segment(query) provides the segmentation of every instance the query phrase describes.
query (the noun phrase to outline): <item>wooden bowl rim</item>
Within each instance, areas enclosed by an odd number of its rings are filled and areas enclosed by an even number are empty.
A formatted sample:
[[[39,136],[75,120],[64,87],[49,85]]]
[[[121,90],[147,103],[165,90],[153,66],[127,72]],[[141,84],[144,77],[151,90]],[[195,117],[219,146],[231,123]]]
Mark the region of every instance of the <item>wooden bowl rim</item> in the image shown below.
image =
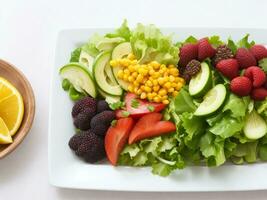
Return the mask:
[[[32,126],[35,114],[35,98],[33,90],[30,83],[29,82],[25,75],[17,68],[13,65],[1,59],[0,60],[0,65],[4,65],[9,67],[17,73],[17,75],[21,77],[23,83],[22,83],[25,87],[26,90],[28,94],[26,98],[29,100],[28,107],[29,107],[29,111],[27,116],[24,115],[25,120],[23,124],[20,128],[16,134],[17,136],[15,140],[0,152],[0,159],[4,158],[6,156],[16,149],[26,136],[30,130]]]

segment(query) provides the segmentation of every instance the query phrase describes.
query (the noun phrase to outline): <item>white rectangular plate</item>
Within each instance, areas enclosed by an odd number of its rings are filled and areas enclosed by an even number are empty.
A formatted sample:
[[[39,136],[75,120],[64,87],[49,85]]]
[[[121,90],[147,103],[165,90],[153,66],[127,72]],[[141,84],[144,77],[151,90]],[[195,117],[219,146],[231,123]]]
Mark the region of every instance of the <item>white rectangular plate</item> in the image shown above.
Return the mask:
[[[267,189],[267,164],[263,163],[239,166],[233,165],[225,165],[218,168],[198,167],[188,167],[183,170],[178,170],[165,178],[153,175],[150,168],[118,167],[113,167],[108,164],[88,164],[78,159],[71,151],[68,146],[68,140],[74,133],[71,116],[72,103],[67,93],[62,90],[60,77],[58,73],[60,67],[68,62],[72,50],[80,44],[86,42],[93,33],[103,34],[111,30],[109,29],[76,29],[74,30],[65,30],[59,33],[57,44],[55,58],[55,64],[51,86],[50,105],[49,134],[49,179],[51,184],[59,187],[83,189],[109,190],[126,191],[223,191],[254,190]],[[201,37],[215,35],[220,35],[224,40],[230,36],[235,40],[239,39],[249,32],[252,39],[258,43],[267,44],[267,30],[259,29],[231,29],[209,28],[196,29],[192,28],[168,28],[161,30],[165,33],[174,33],[174,40],[181,40],[190,35]]]

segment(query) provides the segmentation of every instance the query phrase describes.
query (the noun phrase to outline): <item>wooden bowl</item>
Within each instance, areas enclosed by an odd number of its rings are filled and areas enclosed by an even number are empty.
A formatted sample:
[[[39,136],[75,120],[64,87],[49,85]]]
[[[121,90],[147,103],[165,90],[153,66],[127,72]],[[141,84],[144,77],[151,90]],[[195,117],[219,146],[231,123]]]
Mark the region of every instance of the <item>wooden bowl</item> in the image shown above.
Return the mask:
[[[18,70],[17,68],[10,64],[0,59],[0,77],[2,77],[6,79],[14,85],[18,90],[22,96],[24,103],[24,114],[23,119],[21,125],[16,134],[12,137],[13,139],[13,143],[5,145],[0,144],[0,159],[4,157],[13,151],[23,140],[29,131],[32,125],[34,117],[35,111],[35,100],[32,88],[29,82],[23,74],[23,73]]]

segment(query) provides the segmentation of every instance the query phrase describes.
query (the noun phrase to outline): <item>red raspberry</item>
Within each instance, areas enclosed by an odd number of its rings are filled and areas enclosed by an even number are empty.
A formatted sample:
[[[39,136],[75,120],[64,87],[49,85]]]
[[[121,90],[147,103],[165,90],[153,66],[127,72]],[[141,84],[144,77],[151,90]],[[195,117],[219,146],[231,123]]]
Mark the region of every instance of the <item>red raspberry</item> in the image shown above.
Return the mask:
[[[265,87],[259,87],[261,88],[256,88],[252,90],[251,97],[251,98],[255,100],[260,101],[264,100],[267,96],[267,89],[263,88]]]
[[[244,76],[248,77],[248,78],[252,81],[253,87],[257,88],[262,86],[265,82],[266,80],[266,76],[264,71],[259,67],[255,66],[252,66],[248,68],[245,71]]]
[[[239,48],[237,51],[235,56],[239,64],[240,68],[248,68],[248,67],[257,65],[257,63],[255,57],[251,54],[249,50],[245,48]]]
[[[250,48],[250,52],[253,54],[257,61],[258,61],[264,58],[267,58],[267,49],[262,45],[255,45]]]
[[[215,55],[216,51],[209,42],[207,38],[203,38],[198,41],[198,60],[202,61],[206,59],[207,58],[211,58]]]
[[[231,59],[227,59],[219,61],[216,66],[216,69],[220,72],[226,77],[231,80],[236,77],[238,76],[239,72],[239,66],[237,60],[235,59],[229,58]]]
[[[233,93],[239,96],[246,96],[250,94],[252,88],[252,84],[249,78],[245,77],[242,77],[240,76],[235,78],[231,81],[230,86],[230,88]]]
[[[198,49],[197,44],[187,44],[183,45],[180,49],[179,58],[180,56],[179,65],[179,66],[184,67],[192,60],[197,58],[198,54]]]

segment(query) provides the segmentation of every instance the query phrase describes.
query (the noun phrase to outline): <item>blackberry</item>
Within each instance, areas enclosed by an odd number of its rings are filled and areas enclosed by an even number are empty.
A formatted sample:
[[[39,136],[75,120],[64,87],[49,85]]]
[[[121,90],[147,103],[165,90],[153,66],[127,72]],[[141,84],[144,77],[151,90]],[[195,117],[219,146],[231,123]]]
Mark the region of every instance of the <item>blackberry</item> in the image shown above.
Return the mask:
[[[215,65],[222,60],[227,59],[235,57],[234,56],[231,49],[226,45],[219,45],[221,46],[217,47],[215,56],[214,56],[213,60],[213,64]]]
[[[68,144],[71,149],[75,151],[76,151],[81,144],[83,140],[83,139],[87,133],[88,132],[80,132],[82,133],[78,133],[71,137]]]
[[[109,126],[111,122],[115,119],[115,112],[111,111],[104,111],[98,114],[93,117],[90,123],[91,128],[93,128],[98,124],[102,124],[108,126]]]
[[[108,103],[104,100],[99,100],[97,103],[97,113],[100,113],[107,110],[111,110],[109,107]]]
[[[193,76],[195,75],[200,71],[201,67],[201,63],[198,61],[193,59],[193,60],[190,61],[185,68],[184,73],[185,74],[186,74],[192,77]]]
[[[91,131],[88,131],[86,135],[83,137],[82,142],[79,146],[77,150],[75,151],[76,155],[83,158],[86,162],[93,163],[103,159],[105,156],[104,138],[98,136]]]
[[[83,130],[88,130],[90,127],[90,123],[91,119],[95,116],[95,112],[92,112],[92,110],[88,108],[84,110],[80,113],[74,118],[74,124],[76,128]]]
[[[99,123],[95,126],[91,128],[93,129],[91,129],[95,134],[103,137],[103,135],[104,137],[106,133],[109,127],[110,126],[105,124]]]
[[[96,100],[90,97],[85,97],[75,103],[72,109],[72,116],[74,119],[77,115],[85,110],[90,110],[90,112],[94,113],[95,116],[96,112]]]

